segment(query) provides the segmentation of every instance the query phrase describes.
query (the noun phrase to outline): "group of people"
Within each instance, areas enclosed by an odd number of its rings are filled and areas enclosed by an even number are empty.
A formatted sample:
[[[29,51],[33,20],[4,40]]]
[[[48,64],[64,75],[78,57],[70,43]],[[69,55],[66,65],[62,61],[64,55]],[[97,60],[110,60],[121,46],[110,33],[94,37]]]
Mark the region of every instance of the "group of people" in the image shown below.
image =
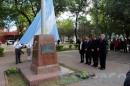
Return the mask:
[[[129,51],[130,51],[130,38],[127,39],[123,38],[125,39],[121,39],[117,38],[119,39],[113,39],[110,44],[110,50],[118,51],[123,50],[125,54],[126,53]]]
[[[106,66],[106,61],[107,47],[107,42],[105,38],[105,35],[103,34],[101,34],[99,38],[97,38],[94,36],[90,37],[86,36],[85,38],[79,39],[81,40],[77,42],[79,45],[79,50],[81,61],[79,62],[84,63],[85,63],[89,65],[92,65],[94,67],[98,67],[99,62],[100,62],[100,66],[99,69],[101,70],[105,70]]]
[[[28,58],[26,59],[31,60],[31,54],[32,50],[31,49],[31,45],[27,44],[28,45],[22,45],[19,41],[19,39],[15,39],[17,40],[15,41],[13,47],[15,48],[15,52],[16,64],[21,63],[22,63],[21,60],[21,54],[25,54],[24,53],[22,50],[22,48],[26,47],[27,49],[27,54]]]

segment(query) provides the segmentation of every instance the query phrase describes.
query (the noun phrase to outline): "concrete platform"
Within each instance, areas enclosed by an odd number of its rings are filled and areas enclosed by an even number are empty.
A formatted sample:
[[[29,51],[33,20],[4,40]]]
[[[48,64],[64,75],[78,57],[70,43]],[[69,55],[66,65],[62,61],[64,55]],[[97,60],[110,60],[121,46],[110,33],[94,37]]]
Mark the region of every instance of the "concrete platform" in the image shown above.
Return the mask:
[[[74,71],[71,70],[67,68],[60,66],[60,70],[50,72],[41,74],[36,74],[31,70],[30,65],[26,65],[25,67],[20,68],[20,70],[23,76],[27,82],[29,86],[37,86],[39,83],[44,82],[48,80],[53,80],[61,78],[59,77],[61,76],[70,74],[74,72]]]

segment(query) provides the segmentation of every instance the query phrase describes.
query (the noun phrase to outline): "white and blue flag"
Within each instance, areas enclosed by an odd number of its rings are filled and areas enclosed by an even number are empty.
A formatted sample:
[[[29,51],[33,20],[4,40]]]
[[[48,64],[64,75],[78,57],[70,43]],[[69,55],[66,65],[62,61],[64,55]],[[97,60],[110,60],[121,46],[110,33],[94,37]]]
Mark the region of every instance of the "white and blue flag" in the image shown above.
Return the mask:
[[[43,29],[44,34],[48,34],[53,35],[53,36],[55,39],[55,41],[59,40],[59,36],[57,27],[56,22],[54,9],[53,0],[44,0],[44,10],[45,22],[44,26],[45,25]],[[27,30],[23,36],[20,40],[20,43],[23,44],[33,43],[33,39],[35,35],[37,35],[41,34],[41,12],[40,10],[34,19],[32,23]]]

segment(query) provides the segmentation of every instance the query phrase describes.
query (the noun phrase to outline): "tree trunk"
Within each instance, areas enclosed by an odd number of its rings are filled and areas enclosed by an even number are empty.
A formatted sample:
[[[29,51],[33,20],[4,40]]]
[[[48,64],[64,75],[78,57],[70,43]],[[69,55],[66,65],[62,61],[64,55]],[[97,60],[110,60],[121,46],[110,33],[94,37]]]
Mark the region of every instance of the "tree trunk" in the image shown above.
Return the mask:
[[[129,36],[129,32],[127,30],[127,26],[128,25],[124,24],[124,28],[122,29],[124,29],[124,33],[126,36],[127,39]]]
[[[95,17],[96,15],[96,22],[95,33],[98,34],[99,34],[99,27],[97,26],[99,26],[98,13],[98,4],[97,0],[95,0],[95,3],[96,13]]]
[[[79,13],[76,13],[76,17],[75,26],[75,31],[76,43],[77,41],[78,36],[77,33],[78,25],[78,21]]]
[[[36,13],[33,6],[33,3],[30,1],[33,14],[34,14],[34,18],[36,15]]]
[[[18,0],[15,0],[15,6],[16,10],[26,18],[30,26],[31,22],[31,20],[26,13],[23,12],[21,8],[20,10],[18,7]]]
[[[19,12],[27,19],[27,20],[29,24],[30,25],[32,21],[31,20],[28,16],[27,14],[22,11]]]

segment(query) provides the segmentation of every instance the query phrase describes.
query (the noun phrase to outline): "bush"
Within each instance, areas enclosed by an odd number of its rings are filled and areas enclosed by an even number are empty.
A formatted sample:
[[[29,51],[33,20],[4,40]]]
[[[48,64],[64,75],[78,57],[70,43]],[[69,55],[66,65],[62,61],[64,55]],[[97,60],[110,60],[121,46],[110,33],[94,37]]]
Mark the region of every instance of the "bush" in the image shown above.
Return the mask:
[[[86,79],[89,78],[88,72],[84,71],[80,71],[75,75],[82,79]]]
[[[73,44],[74,41],[71,39],[69,40],[70,44]]]
[[[71,43],[69,46],[69,49],[72,49],[73,45]]]
[[[15,74],[18,73],[18,69],[15,67],[11,67],[13,68],[9,68],[6,72],[7,75]]]
[[[64,46],[63,45],[59,45],[55,48],[59,51],[60,51],[64,50]]]
[[[0,56],[1,58],[4,54],[4,48],[0,47]]]
[[[75,48],[77,49],[79,45],[78,44],[74,44]]]

